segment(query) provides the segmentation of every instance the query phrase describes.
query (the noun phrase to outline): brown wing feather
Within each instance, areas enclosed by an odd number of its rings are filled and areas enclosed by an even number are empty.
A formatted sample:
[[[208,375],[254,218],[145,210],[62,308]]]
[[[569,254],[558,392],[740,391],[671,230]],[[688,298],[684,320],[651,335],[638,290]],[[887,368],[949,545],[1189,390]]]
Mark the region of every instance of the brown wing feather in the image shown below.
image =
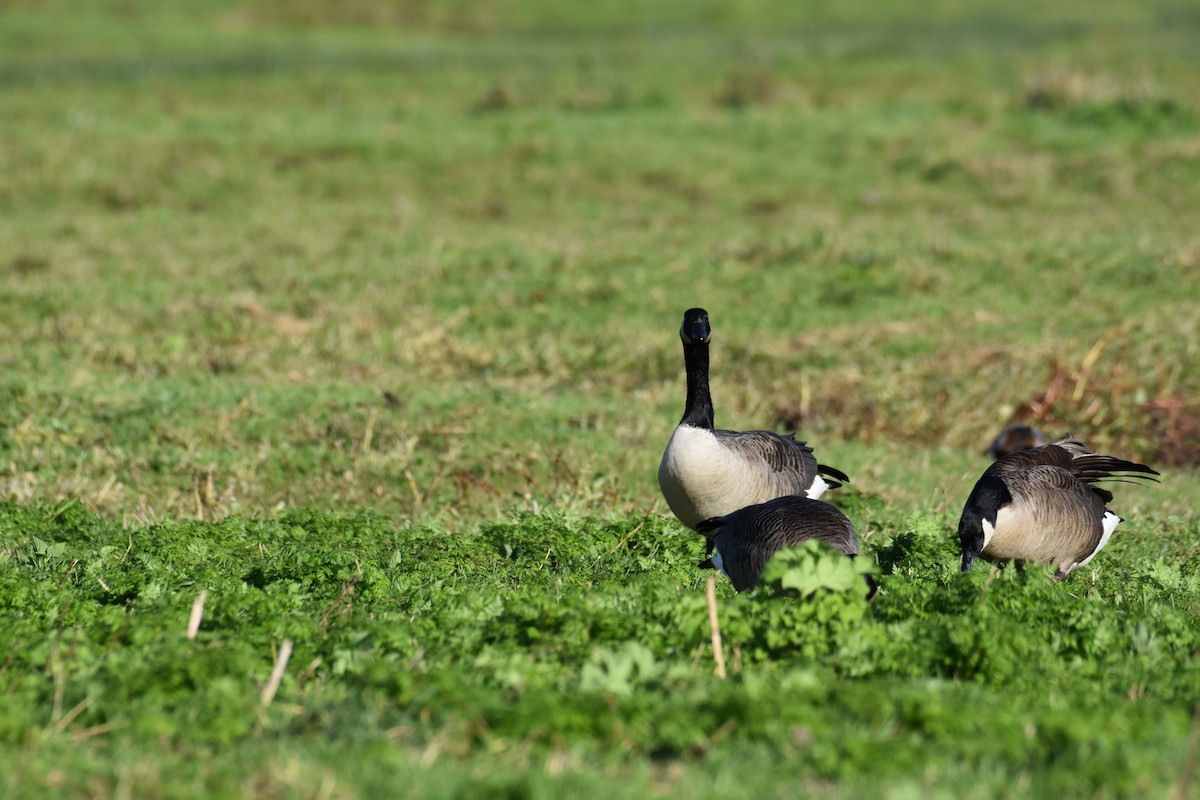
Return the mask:
[[[1078,439],[1068,437],[1040,447],[1012,453],[995,462],[985,471],[985,475],[991,475],[1009,482],[1012,476],[1037,467],[1056,467],[1073,477],[1087,484],[1092,492],[1106,503],[1111,502],[1114,496],[1107,490],[1094,485],[1098,481],[1105,480],[1118,481],[1136,479],[1155,481],[1158,472],[1146,465],[1092,452]]]
[[[1039,466],[1056,466],[1070,472],[1073,459],[1072,453],[1066,448],[1061,446],[1062,442],[1056,442],[1035,448],[1013,452],[999,459],[989,466],[983,474],[1003,478],[1008,474]]]
[[[758,464],[776,480],[787,485],[789,493],[802,494],[811,486],[817,475],[827,476],[830,488],[835,488],[850,480],[842,471],[818,463],[812,449],[805,442],[796,440],[793,435],[761,430],[737,431],[718,429],[713,432],[720,443],[731,452],[741,454],[749,463]]]

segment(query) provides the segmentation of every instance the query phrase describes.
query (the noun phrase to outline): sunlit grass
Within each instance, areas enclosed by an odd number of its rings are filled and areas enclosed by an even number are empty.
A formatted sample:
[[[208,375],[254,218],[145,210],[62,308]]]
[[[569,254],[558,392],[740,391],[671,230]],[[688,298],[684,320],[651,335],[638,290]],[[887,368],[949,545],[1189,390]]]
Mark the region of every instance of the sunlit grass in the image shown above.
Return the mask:
[[[701,304],[713,315],[713,390],[719,426],[795,430],[853,481],[838,497],[871,551],[898,558],[897,537],[922,532],[920,603],[949,601],[955,519],[1000,426],[1019,418],[1161,469],[1161,485],[1114,488],[1122,533],[1066,593],[1112,599],[1125,578],[1144,588],[1154,646],[1116,604],[1096,613],[1133,648],[1118,673],[1153,651],[1175,658],[1193,642],[1166,608],[1191,596],[1161,583],[1196,560],[1195,464],[1200,433],[1200,237],[1200,77],[1194,48],[1200,17],[1181,3],[926,4],[920,10],[865,1],[818,10],[764,3],[348,2],[10,3],[0,15],[0,497],[32,506],[43,539],[83,547],[54,520],[77,499],[114,549],[153,532],[219,550],[222,530],[329,510],[317,536],[356,525],[366,509],[390,536],[412,523],[474,538],[518,512],[564,512],[576,537],[608,524],[673,532],[653,471],[684,403],[679,314]],[[100,694],[71,678],[76,699],[54,707],[54,663],[42,639],[73,635],[54,610],[99,602],[73,593],[69,559],[48,572],[47,617],[10,643],[36,692],[10,691],[11,793],[189,793],[338,796],[387,793],[397,782],[426,781],[430,796],[473,791],[557,792],[580,774],[612,791],[706,794],[749,780],[734,762],[758,765],[744,791],[781,797],[781,763],[802,750],[805,789],[818,796],[879,791],[879,777],[838,772],[839,759],[880,746],[905,752],[886,779],[897,793],[960,792],[979,775],[992,786],[1071,791],[1069,769],[1039,781],[1039,757],[1020,766],[993,754],[920,766],[917,726],[862,716],[828,748],[807,744],[813,725],[722,728],[738,694],[720,689],[712,726],[680,753],[630,749],[648,729],[636,713],[584,745],[510,718],[513,734],[487,734],[473,716],[380,722],[400,704],[393,685],[367,702],[348,695],[324,632],[310,632],[323,697],[283,691],[272,717],[219,756],[230,775],[184,767],[215,752],[156,749],[152,732],[127,732],[132,748],[110,747]],[[1159,723],[1149,673],[1094,701],[1100,715],[1053,733],[1092,787],[1106,784],[1083,763],[1093,744],[1154,790],[1178,780],[1191,714],[1181,689]],[[920,682],[938,673],[920,651],[881,645],[914,682],[838,688],[841,706],[806,705],[806,714],[852,714],[879,691],[939,720],[946,705]],[[988,594],[1012,600],[990,623],[1039,614],[1036,639],[1057,636],[1056,596],[1003,575]],[[1015,749],[1027,720],[1004,715],[1000,679],[977,693],[967,673],[953,673],[953,706],[981,703]],[[664,597],[623,599],[638,621],[698,580],[690,550],[659,565]],[[843,681],[784,656],[758,691],[799,695]],[[275,644],[252,624],[245,663],[262,672],[215,687],[252,703]],[[296,601],[305,626],[321,620],[353,573],[350,561],[312,598]],[[345,766],[343,741],[325,734],[359,728],[379,778]],[[195,576],[161,586],[176,628],[185,623]],[[562,640],[589,658],[621,652],[639,636]],[[1084,726],[1145,733],[1130,761]],[[496,653],[488,675],[523,674],[516,645]],[[402,682],[415,651],[363,670]],[[1016,635],[986,643],[1006,670]],[[136,663],[148,650],[121,639],[111,652]],[[694,663],[696,644],[684,655],[655,654],[670,670]],[[95,705],[72,727],[64,716],[88,696]],[[727,737],[733,761],[703,761]],[[451,623],[478,635],[470,605]],[[488,685],[474,699],[485,706],[507,696]],[[544,573],[512,580],[552,592]],[[431,777],[450,758],[462,775]]]

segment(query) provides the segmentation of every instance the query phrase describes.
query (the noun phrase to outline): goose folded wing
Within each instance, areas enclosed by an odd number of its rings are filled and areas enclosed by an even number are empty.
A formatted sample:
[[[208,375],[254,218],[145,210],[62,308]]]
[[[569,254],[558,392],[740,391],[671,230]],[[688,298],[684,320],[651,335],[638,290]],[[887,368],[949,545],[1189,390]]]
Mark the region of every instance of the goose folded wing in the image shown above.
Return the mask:
[[[762,430],[739,431],[717,430],[715,434],[722,445],[748,462],[760,465],[764,471],[794,476],[799,488],[807,488],[818,474],[827,476],[839,482],[829,484],[832,488],[850,480],[840,471],[818,463],[811,447],[802,441],[795,440],[793,436]]]
[[[850,483],[848,475],[840,470],[827,465],[818,463],[817,470],[819,474],[831,480],[827,481],[830,488],[838,488],[844,483]],[[811,447],[809,447],[805,441],[795,439],[795,434],[790,433],[788,434],[776,434],[781,438],[799,448],[811,453],[813,452]]]
[[[1036,448],[1012,452],[991,464],[985,472],[987,476],[1003,478],[1007,475],[1042,466],[1054,466],[1071,473],[1073,466],[1073,457],[1071,452],[1057,443],[1053,443]]]
[[[1093,491],[1097,488],[1085,485],[1068,470],[1055,465],[1040,464],[1006,475],[1005,484],[1013,495],[1015,503],[1028,502],[1039,504],[1050,502],[1045,498],[1059,498],[1064,492],[1069,493]]]

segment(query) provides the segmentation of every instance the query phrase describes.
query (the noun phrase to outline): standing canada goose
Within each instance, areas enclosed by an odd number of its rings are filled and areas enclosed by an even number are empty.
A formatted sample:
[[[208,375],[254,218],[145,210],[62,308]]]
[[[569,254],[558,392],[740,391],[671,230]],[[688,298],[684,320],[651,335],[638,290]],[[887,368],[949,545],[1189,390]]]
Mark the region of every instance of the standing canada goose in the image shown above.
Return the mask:
[[[985,452],[995,460],[1014,452],[1035,448],[1049,443],[1049,440],[1041,430],[1035,426],[1019,424],[1007,425],[999,434]]]
[[[740,592],[752,587],[773,555],[780,550],[797,546],[810,539],[815,539],[847,555],[856,556],[860,550],[854,525],[841,511],[828,503],[799,496],[785,496],[744,508],[722,517],[702,521],[696,529],[714,541],[715,549],[711,557],[711,565],[730,579],[735,589]],[[701,566],[711,566],[706,562]]]
[[[730,514],[738,509],[786,495],[803,495],[815,499],[827,488],[836,487],[849,480],[843,472],[818,463],[810,447],[791,436],[762,430],[736,431],[715,429],[713,405],[709,385],[709,346],[711,330],[707,312],[699,307],[685,311],[680,332],[687,378],[687,392],[684,414],[665,449],[658,471],[659,486],[671,510],[683,524],[695,530],[701,521]]]
[[[983,473],[966,502],[957,530],[963,551],[962,571],[970,570],[977,556],[996,561],[1013,559],[1055,564],[1060,568],[1055,577],[1063,581],[1074,569],[1088,564],[1106,544],[1121,519],[1105,507],[1113,498],[1112,493],[1093,484],[1100,480],[1154,479],[1159,473],[1145,465],[1091,452],[1079,439],[1066,438],[1036,448],[1014,452],[997,460]]]

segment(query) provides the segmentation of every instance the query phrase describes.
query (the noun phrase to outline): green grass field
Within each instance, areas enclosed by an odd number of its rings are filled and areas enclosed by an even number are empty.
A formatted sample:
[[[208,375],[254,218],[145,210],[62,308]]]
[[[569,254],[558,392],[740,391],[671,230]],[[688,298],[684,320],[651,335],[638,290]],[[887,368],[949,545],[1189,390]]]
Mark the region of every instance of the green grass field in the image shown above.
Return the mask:
[[[14,0],[0,5],[0,781],[5,797],[996,797],[1193,797],[1200,789],[1200,523],[1194,510],[1200,443],[1200,12],[1188,2],[922,3],[447,1]],[[711,312],[717,425],[797,431],[854,483],[828,496],[854,520],[883,591],[869,605],[856,590],[826,590],[805,604],[769,585],[743,596],[718,586],[730,676],[714,677],[698,539],[669,516],[654,479],[659,456],[683,408],[680,313],[697,304]],[[1160,469],[1161,485],[1113,487],[1124,526],[1097,560],[1060,585],[1044,570],[958,573],[954,526],[996,430],[1018,419]],[[263,699],[285,640],[293,648],[275,693]],[[196,638],[187,629],[199,593],[207,597]],[[821,574],[821,558],[790,567]]]

